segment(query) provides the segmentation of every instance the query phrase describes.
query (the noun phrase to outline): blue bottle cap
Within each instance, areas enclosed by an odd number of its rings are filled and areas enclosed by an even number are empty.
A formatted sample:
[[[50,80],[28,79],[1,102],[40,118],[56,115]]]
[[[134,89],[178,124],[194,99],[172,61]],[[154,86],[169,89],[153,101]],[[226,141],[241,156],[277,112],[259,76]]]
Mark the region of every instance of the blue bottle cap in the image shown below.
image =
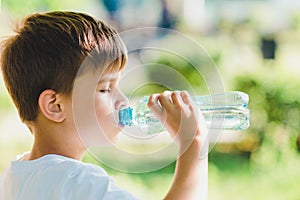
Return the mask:
[[[119,115],[119,123],[123,126],[131,126],[133,122],[133,111],[132,113],[133,109],[130,107],[127,108],[119,110],[118,117]]]

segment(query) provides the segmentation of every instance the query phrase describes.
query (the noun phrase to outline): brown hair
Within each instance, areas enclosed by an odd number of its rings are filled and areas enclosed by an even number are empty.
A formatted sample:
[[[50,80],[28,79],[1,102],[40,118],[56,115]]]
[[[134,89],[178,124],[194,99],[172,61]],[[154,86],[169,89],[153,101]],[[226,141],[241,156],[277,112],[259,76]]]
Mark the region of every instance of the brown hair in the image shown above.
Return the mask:
[[[107,66],[114,70],[119,70],[124,66],[126,61],[125,48],[121,40],[116,31],[101,21],[95,19],[88,15],[82,13],[68,12],[50,12],[48,13],[31,15],[24,21],[22,27],[17,30],[17,34],[4,42],[1,60],[2,72],[6,86],[19,112],[21,120],[34,121],[38,113],[38,100],[40,93],[46,89],[52,89],[59,93],[70,95],[72,91],[75,77],[81,64],[86,57],[96,54],[101,55],[98,59],[94,59],[96,67],[105,67]]]

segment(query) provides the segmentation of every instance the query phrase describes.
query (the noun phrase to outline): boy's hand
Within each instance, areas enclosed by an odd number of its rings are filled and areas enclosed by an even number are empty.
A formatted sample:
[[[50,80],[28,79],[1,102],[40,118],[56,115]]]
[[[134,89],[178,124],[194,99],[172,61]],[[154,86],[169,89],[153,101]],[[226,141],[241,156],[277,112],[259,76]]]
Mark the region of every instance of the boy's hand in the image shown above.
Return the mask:
[[[184,91],[178,91],[170,92],[168,91],[161,94],[153,94],[149,99],[148,106],[156,117],[163,123],[170,134],[179,145],[179,156],[176,165],[175,173],[172,185],[164,199],[180,200],[183,199],[207,199],[207,170],[206,172],[207,164],[207,157],[200,159],[201,148],[205,146],[204,140],[208,132],[207,131],[206,124],[203,117],[199,111],[198,106],[193,103],[189,94]]]
[[[199,123],[199,119],[203,119],[202,115],[199,111],[198,107],[192,100],[189,94],[185,91],[176,91],[172,92],[166,91],[160,94],[155,94],[151,95],[149,99],[148,106],[155,116],[163,123],[167,130],[170,134],[175,140],[178,144],[180,149],[184,151],[193,141],[195,137],[200,136],[200,130],[206,127],[204,120]]]

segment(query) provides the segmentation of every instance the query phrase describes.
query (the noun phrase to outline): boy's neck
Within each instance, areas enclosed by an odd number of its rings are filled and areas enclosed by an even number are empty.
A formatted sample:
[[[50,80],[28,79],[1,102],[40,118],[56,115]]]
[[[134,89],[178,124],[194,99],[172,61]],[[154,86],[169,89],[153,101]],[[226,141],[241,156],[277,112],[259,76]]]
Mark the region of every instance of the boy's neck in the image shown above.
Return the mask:
[[[51,154],[55,154],[71,158],[78,160],[82,160],[83,157],[86,151],[86,147],[82,143],[75,129],[65,124],[60,124],[52,123],[48,121],[44,124],[41,120],[38,125],[31,126],[29,127],[34,137],[34,142],[30,153],[26,156],[25,160],[34,160],[46,155]]]
[[[40,142],[42,141],[36,141],[35,139],[35,141],[32,148],[30,153],[29,153],[25,159],[26,160],[33,160],[37,159],[46,155],[53,154],[59,155],[74,159],[78,160],[82,160],[86,150],[81,148],[76,148],[73,146],[69,146],[73,144],[70,144],[66,143],[65,146],[57,145],[52,145],[50,146],[46,143]]]

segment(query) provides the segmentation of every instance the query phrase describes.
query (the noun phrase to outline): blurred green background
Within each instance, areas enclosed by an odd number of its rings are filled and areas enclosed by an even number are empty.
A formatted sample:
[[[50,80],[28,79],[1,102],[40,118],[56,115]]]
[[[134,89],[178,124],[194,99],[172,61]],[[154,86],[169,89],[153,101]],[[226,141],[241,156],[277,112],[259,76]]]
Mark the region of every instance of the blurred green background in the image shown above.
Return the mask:
[[[218,68],[226,90],[238,90],[248,93],[250,98],[249,107],[251,114],[251,126],[248,130],[228,134],[224,133],[209,155],[209,199],[250,199],[295,200],[300,199],[299,181],[300,177],[300,78],[300,3],[296,0],[263,0],[259,1],[249,0],[209,0],[205,1],[199,0],[150,1],[142,0],[110,0],[121,4],[109,11],[109,7],[105,7],[104,1],[96,0],[61,1],[55,0],[1,0],[0,36],[2,40],[13,33],[14,24],[27,15],[36,12],[55,10],[69,10],[85,12],[110,23],[120,31],[143,26],[160,26],[177,30],[189,36],[199,43],[207,52]],[[0,171],[4,170],[15,156],[29,150],[32,143],[31,135],[24,125],[20,121],[1,79],[0,86]],[[144,199],[161,199],[171,184],[175,163],[160,170],[149,173],[137,174],[124,173],[110,168],[100,163],[88,153],[83,160],[100,165],[116,178],[119,185],[131,191]],[[184,74],[196,88],[202,86],[198,78],[193,75],[190,64],[179,62],[163,54],[155,58],[158,63],[168,65]],[[171,43],[181,45],[187,52],[190,48],[164,34],[163,38]],[[202,61],[195,52],[189,52],[190,56]]]

